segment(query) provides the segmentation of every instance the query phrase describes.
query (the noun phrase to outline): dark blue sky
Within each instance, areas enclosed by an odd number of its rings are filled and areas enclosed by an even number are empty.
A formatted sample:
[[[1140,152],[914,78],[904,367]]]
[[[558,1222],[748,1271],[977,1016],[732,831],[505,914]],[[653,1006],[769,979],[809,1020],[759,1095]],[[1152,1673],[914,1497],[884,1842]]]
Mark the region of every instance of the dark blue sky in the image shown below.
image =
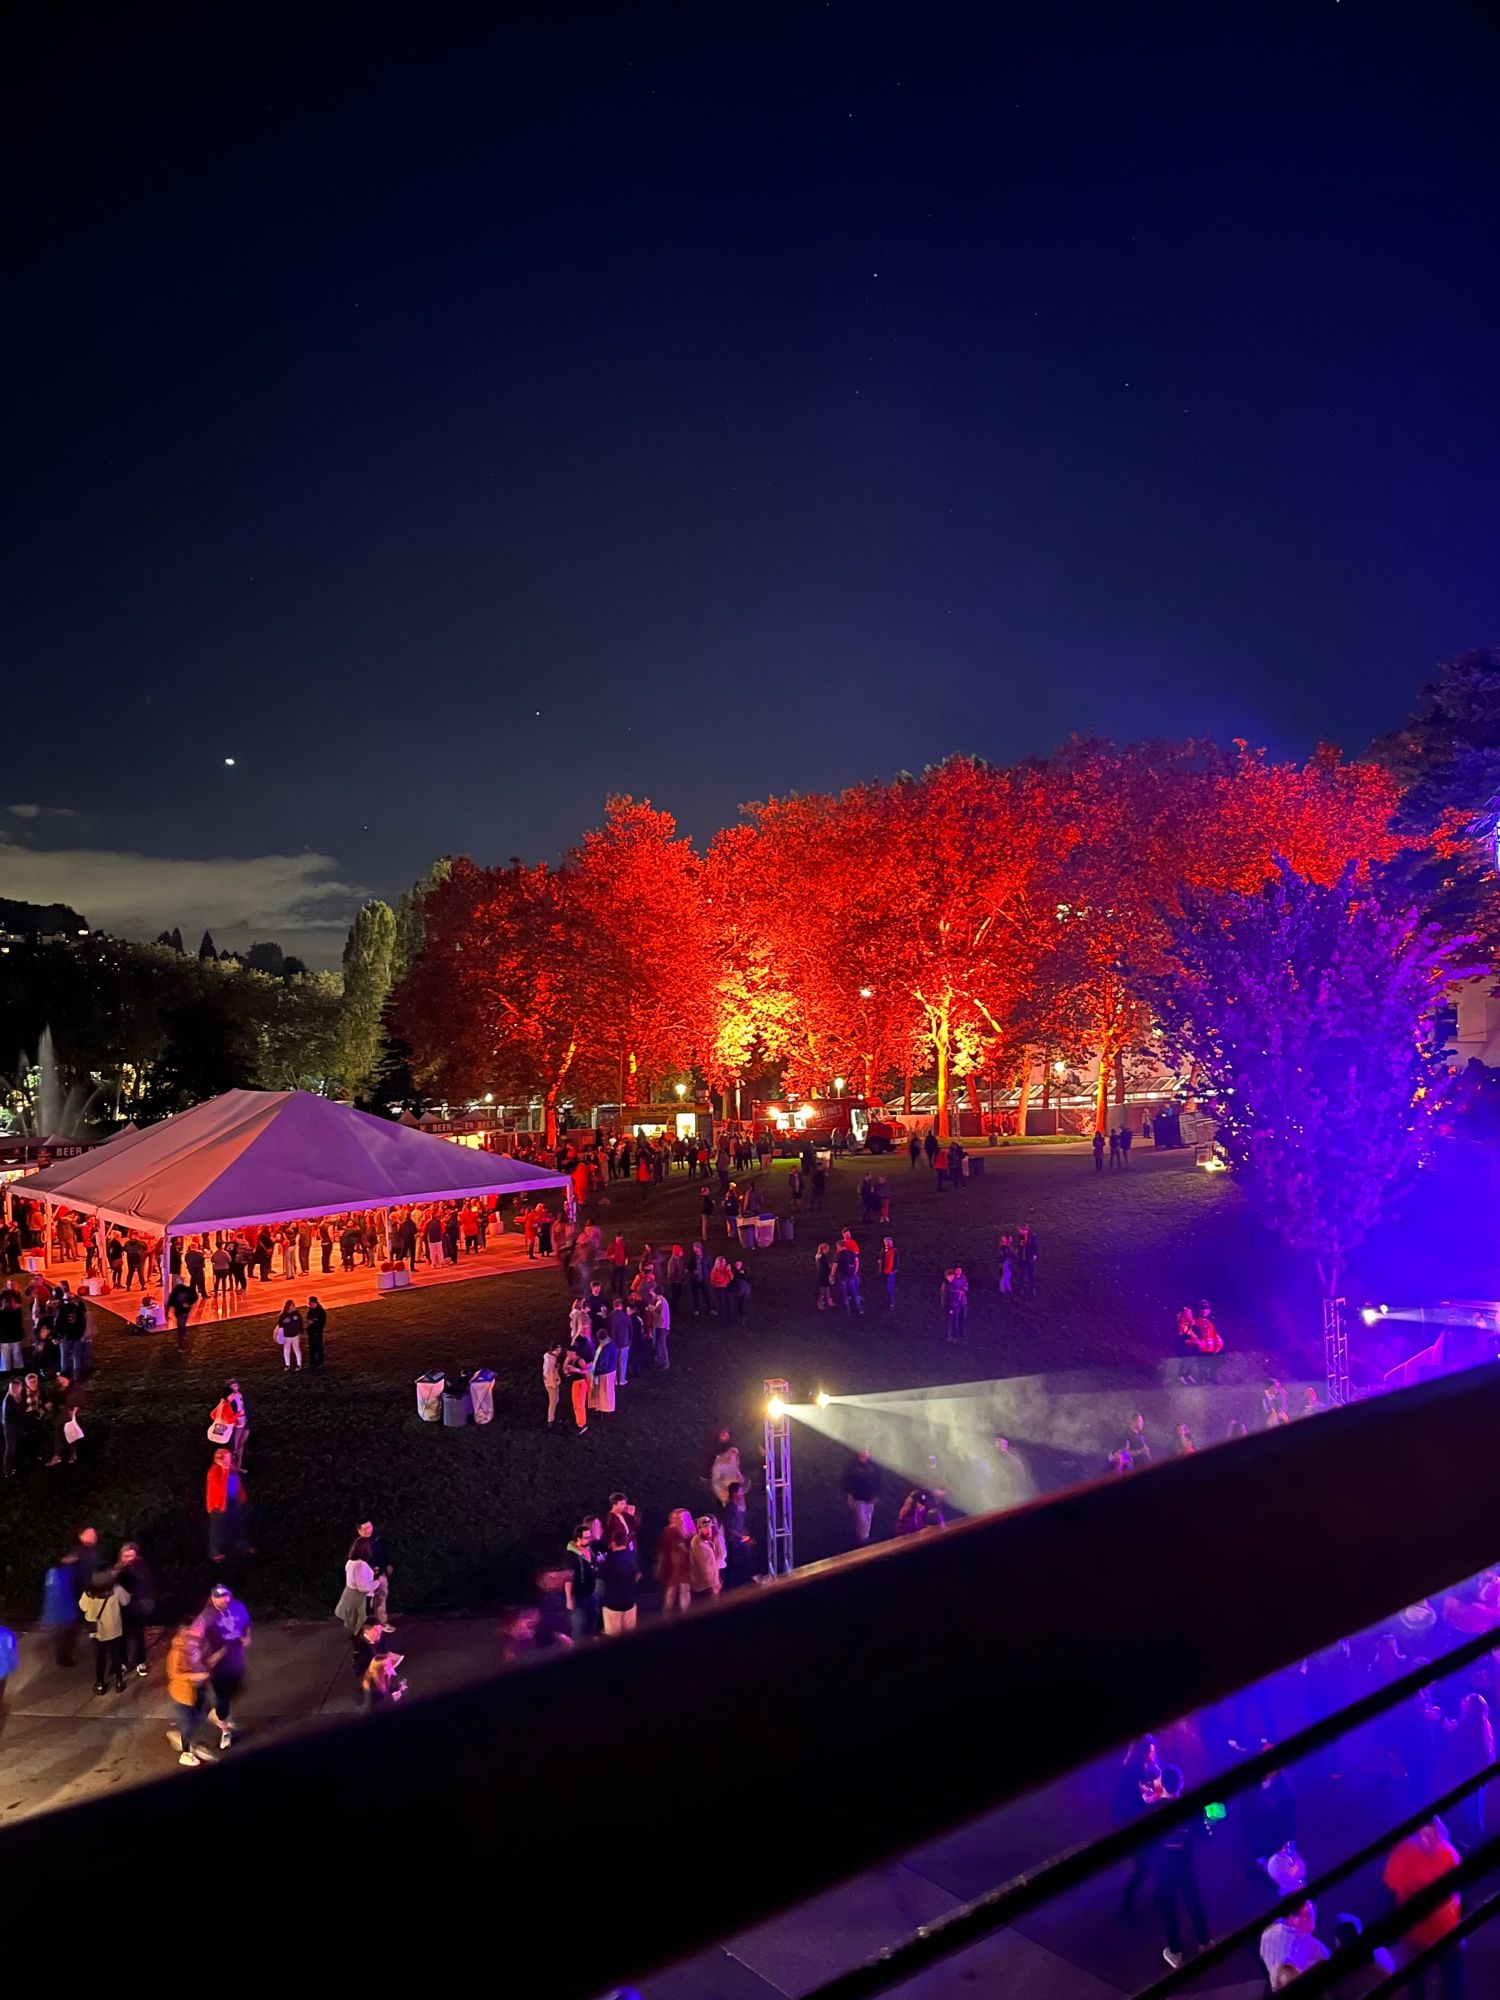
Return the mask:
[[[834,786],[966,749],[1007,760],[1079,731],[1241,734],[1291,750],[1328,736],[1355,748],[1397,718],[1438,659],[1500,638],[1500,285],[1493,9],[1357,3],[992,11],[834,5],[566,13],[524,30],[437,10],[130,10],[130,29],[48,38],[25,53],[5,110],[9,195],[3,657],[38,728],[30,756],[10,759],[13,801],[73,810],[0,817],[0,873],[27,892],[47,851],[76,851],[82,902],[111,898],[108,857],[324,856],[343,885],[393,892],[440,852],[552,854],[592,820],[609,789],[647,793],[703,835],[767,791]],[[215,895],[215,878],[123,864],[146,919],[163,898]],[[320,913],[285,868],[247,922]]]

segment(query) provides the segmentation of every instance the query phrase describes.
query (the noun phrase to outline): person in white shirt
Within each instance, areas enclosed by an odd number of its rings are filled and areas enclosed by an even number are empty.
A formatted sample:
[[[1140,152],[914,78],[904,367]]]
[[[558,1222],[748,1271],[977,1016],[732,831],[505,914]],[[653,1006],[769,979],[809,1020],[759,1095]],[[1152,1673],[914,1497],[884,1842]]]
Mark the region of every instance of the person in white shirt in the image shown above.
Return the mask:
[[[1305,1901],[1299,1908],[1273,1921],[1261,1935],[1260,1953],[1273,1993],[1280,1992],[1310,1967],[1328,1960],[1330,1953],[1313,1935],[1316,1918],[1314,1904]]]

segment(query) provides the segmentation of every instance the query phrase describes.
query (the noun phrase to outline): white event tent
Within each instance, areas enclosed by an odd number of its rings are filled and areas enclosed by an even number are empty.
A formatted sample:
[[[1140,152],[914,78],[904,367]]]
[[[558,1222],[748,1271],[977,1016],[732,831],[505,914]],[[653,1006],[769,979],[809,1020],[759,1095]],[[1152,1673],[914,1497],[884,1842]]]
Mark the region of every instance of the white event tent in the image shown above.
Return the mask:
[[[48,1204],[49,1240],[52,1210],[61,1206],[134,1230],[161,1235],[163,1299],[169,1287],[171,1239],[211,1231],[490,1194],[508,1195],[566,1185],[566,1177],[528,1163],[452,1143],[306,1092],[240,1090],[230,1092],[147,1128],[125,1132],[80,1158],[62,1162],[26,1178],[23,1192]]]

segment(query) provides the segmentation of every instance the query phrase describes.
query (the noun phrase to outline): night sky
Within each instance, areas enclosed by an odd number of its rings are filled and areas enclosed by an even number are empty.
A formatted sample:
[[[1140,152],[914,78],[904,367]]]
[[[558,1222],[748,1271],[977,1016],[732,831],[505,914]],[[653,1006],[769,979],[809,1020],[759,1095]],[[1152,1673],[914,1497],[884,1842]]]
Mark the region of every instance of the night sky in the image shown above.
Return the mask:
[[[963,749],[1006,761],[1080,732],[1242,735],[1293,752],[1328,737],[1355,749],[1396,720],[1438,660],[1500,638],[1500,190],[1494,102],[1500,19],[1486,6],[1240,5],[889,11],[840,2],[791,8],[542,10],[526,29],[434,9],[123,9],[128,26],[65,35],[45,20],[9,61],[3,651],[8,729],[0,893],[62,896],[117,928],[218,920],[226,942],[269,935],[326,960],[359,893],[395,894],[440,852],[551,857],[620,789],[648,796],[705,836],[749,798],[891,774]]]

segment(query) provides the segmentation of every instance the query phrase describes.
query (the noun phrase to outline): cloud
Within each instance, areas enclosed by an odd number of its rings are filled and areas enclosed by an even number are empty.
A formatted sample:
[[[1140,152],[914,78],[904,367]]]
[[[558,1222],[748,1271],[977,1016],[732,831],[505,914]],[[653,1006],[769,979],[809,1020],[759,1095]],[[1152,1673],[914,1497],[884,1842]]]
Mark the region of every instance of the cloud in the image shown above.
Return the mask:
[[[74,818],[78,816],[74,808],[47,806],[34,803],[16,803],[6,807],[7,812],[16,817],[25,820],[33,820],[44,817],[65,818]]]
[[[203,929],[210,929],[219,948],[239,948],[259,938],[275,939],[309,959],[331,960],[363,891],[338,879],[333,857],[315,853],[187,860],[97,849],[43,851],[0,838],[0,877],[8,896],[33,903],[63,902],[78,910],[93,927],[126,937],[149,939],[176,925],[191,947]]]

